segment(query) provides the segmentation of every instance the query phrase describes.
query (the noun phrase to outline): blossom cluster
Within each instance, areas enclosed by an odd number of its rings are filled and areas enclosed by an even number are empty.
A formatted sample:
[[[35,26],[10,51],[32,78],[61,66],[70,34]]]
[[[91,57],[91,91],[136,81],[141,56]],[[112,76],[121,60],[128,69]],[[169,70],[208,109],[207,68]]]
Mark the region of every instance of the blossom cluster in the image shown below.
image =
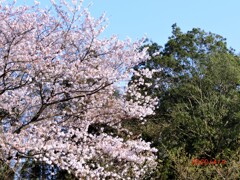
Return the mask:
[[[16,6],[16,2],[0,4],[0,118],[1,122],[0,131],[0,158],[4,160],[15,159],[21,157],[30,157],[38,161],[43,161],[49,164],[53,164],[68,171],[80,179],[84,177],[97,178],[126,178],[131,175],[135,178],[140,178],[156,165],[155,149],[150,147],[150,144],[141,140],[124,140],[119,137],[114,137],[103,132],[98,135],[89,133],[89,125],[97,123],[104,123],[110,126],[115,126],[126,119],[143,118],[153,113],[157,100],[137,93],[136,87],[144,81],[138,81],[128,87],[133,95],[138,97],[139,101],[127,100],[124,95],[119,97],[114,94],[116,90],[114,84],[128,79],[131,74],[131,69],[137,64],[147,59],[146,51],[138,52],[143,40],[133,43],[129,40],[120,41],[115,35],[108,39],[102,39],[98,37],[105,28],[105,17],[103,16],[98,19],[94,19],[86,8],[82,8],[82,1],[69,3],[63,0],[57,3],[51,0],[54,11],[40,8],[38,1],[33,6]],[[144,72],[144,76],[151,77],[151,72]]]

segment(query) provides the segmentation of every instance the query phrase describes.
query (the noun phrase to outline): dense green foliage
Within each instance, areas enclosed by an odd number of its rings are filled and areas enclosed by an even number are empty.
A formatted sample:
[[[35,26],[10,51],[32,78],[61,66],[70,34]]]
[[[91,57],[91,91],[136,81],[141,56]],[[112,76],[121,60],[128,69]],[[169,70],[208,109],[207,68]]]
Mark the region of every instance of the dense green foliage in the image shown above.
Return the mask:
[[[199,29],[194,28],[186,33],[181,32],[180,28],[173,24],[173,34],[163,48],[155,43],[148,45],[151,58],[147,63],[141,64],[134,69],[138,70],[143,68],[156,69],[162,68],[162,71],[158,73],[151,79],[145,79],[154,85],[147,87],[141,86],[141,93],[147,92],[152,96],[159,98],[159,106],[154,116],[150,117],[148,123],[143,126],[139,124],[128,122],[125,125],[137,133],[141,134],[145,140],[152,141],[154,146],[159,149],[159,168],[156,172],[156,177],[164,179],[181,179],[198,177],[203,179],[225,177],[240,177],[239,169],[240,125],[240,58],[235,54],[233,49],[228,49],[224,38],[218,35],[211,33],[207,33]],[[209,166],[204,169],[200,169],[191,165],[192,158],[225,160],[229,162],[219,169],[220,165],[212,167]],[[152,56],[156,51],[160,51],[160,55]],[[133,77],[133,80],[139,77]]]

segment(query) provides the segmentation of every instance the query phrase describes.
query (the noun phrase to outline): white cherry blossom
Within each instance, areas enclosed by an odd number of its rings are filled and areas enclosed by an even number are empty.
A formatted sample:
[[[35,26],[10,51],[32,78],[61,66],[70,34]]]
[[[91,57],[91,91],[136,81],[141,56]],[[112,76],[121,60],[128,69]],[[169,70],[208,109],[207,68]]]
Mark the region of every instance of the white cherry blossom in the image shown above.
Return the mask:
[[[127,100],[124,94],[116,96],[114,92],[116,91],[115,85],[120,82],[129,80],[132,73],[138,73],[131,70],[137,64],[148,59],[145,50],[139,52],[143,39],[137,42],[121,41],[115,36],[108,39],[102,39],[98,37],[106,26],[104,16],[94,20],[87,9],[80,8],[83,2],[73,0],[72,4],[65,1],[57,2],[51,0],[54,11],[49,11],[45,9],[41,9],[36,0],[33,6],[16,6],[16,3],[1,2],[0,9],[0,118],[1,122],[0,131],[0,158],[6,162],[10,158],[30,157],[37,161],[43,161],[49,164],[53,164],[70,172],[80,179],[86,177],[92,179],[119,178],[134,178],[139,179],[156,166],[156,150],[142,140],[125,140],[120,137],[114,137],[101,131],[99,135],[89,132],[89,125],[103,123],[121,130],[120,124],[123,120],[136,118],[143,119],[148,115],[153,114],[157,100],[138,93],[138,85],[145,84],[143,77],[151,78],[153,71],[146,70],[139,73],[140,79],[129,86],[125,92],[137,97],[137,101]]]

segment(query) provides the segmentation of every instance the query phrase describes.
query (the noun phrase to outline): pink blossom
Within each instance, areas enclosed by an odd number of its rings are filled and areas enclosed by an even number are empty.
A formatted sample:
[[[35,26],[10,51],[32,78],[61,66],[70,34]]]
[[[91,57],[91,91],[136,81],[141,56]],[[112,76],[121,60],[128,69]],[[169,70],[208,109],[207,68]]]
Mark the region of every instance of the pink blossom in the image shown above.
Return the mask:
[[[102,133],[98,136],[88,132],[89,126],[96,123],[104,123],[122,130],[120,125],[123,119],[142,118],[153,113],[157,100],[136,92],[138,85],[145,84],[143,77],[151,78],[154,72],[147,70],[138,73],[130,70],[136,65],[149,58],[145,50],[141,52],[137,51],[142,44],[143,40],[131,43],[129,40],[121,41],[114,36],[108,39],[100,39],[99,35],[106,27],[104,15],[98,19],[94,19],[86,9],[81,9],[82,1],[72,1],[73,4],[63,1],[59,4],[51,0],[55,12],[49,12],[45,9],[41,9],[36,0],[34,6],[26,6],[16,7],[15,4],[1,3],[0,12],[0,100],[1,122],[6,122],[7,126],[1,124],[0,134],[1,158],[7,160],[9,156],[14,156],[17,152],[24,157],[31,157],[38,161],[43,161],[49,164],[54,164],[74,174],[80,179],[84,177],[98,178],[102,177],[127,178],[130,170],[134,166],[134,175],[137,179],[150,169],[156,166],[155,148],[150,148],[150,144],[140,140],[125,141],[121,138]],[[124,98],[124,94],[117,98],[114,94],[116,84],[123,81],[128,81],[132,73],[136,73],[141,78],[129,87],[126,92],[137,97],[137,101],[129,101]],[[107,169],[116,169],[116,171],[111,171]],[[89,162],[95,162],[92,166]],[[117,160],[118,165],[114,164]],[[94,166],[98,168],[90,168]]]

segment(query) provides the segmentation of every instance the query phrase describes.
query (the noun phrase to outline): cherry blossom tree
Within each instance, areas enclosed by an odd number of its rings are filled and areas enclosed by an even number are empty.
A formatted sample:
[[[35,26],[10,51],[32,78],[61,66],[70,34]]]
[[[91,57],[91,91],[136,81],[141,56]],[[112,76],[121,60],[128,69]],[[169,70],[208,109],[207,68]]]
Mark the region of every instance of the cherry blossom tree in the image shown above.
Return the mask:
[[[132,68],[137,64],[148,59],[146,50],[138,51],[143,41],[133,42],[129,40],[121,41],[115,36],[107,39],[98,37],[106,27],[106,19],[104,15],[96,20],[90,14],[87,8],[82,8],[82,1],[69,3],[62,1],[56,3],[52,0],[52,6],[51,10],[41,8],[37,2],[31,6],[17,6],[15,1],[10,3],[1,2],[0,7],[0,118],[1,122],[0,131],[0,159],[9,163],[20,158],[32,158],[37,161],[42,161],[51,165],[55,165],[79,178],[87,177],[92,178],[141,178],[147,172],[156,166],[156,149],[150,147],[150,144],[140,139],[136,140],[126,139],[106,133],[102,128],[99,134],[89,133],[89,126],[96,123],[104,123],[121,131],[121,121],[132,118],[142,119],[146,116],[153,114],[157,100],[137,93],[138,84],[145,83],[142,79],[131,84],[126,91],[136,99],[126,100],[124,93],[119,96],[115,96],[116,86],[122,81],[128,80],[134,72]],[[149,78],[154,72],[148,71],[141,74]]]

